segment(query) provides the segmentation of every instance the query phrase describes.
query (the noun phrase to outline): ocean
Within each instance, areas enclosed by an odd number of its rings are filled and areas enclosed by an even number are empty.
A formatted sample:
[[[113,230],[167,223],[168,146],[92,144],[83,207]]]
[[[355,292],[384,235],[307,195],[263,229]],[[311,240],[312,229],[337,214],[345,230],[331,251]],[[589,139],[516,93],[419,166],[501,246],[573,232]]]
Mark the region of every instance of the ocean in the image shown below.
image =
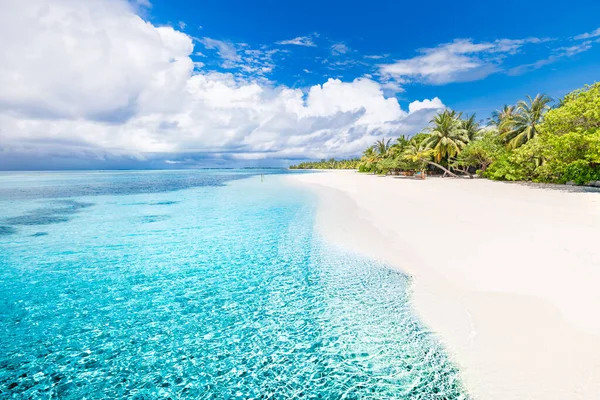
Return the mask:
[[[410,277],[323,240],[313,228],[317,201],[309,190],[286,183],[284,170],[189,170],[179,171],[0,172],[0,398],[271,399],[468,399],[459,381],[459,373],[434,335],[418,319],[410,306]]]

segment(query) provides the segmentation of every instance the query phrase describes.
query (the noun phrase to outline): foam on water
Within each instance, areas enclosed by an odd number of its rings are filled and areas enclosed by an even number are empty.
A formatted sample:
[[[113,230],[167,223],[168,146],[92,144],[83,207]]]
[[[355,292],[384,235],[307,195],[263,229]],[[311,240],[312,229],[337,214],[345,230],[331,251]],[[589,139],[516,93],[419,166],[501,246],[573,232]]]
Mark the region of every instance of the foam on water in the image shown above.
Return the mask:
[[[415,317],[407,301],[408,277],[384,266],[323,242],[313,231],[315,200],[309,192],[285,185],[278,176],[232,180],[252,175],[246,172],[189,171],[174,173],[146,173],[146,184],[125,190],[122,183],[139,178],[131,173],[90,175],[97,179],[66,174],[44,175],[38,184],[34,173],[21,180],[10,174],[0,175],[0,250],[0,396],[42,398],[175,398],[466,399],[455,369],[436,340]],[[165,178],[172,183],[156,182],[154,191],[147,189],[147,183]],[[100,183],[103,189],[84,190]],[[109,194],[106,187],[118,188]]]

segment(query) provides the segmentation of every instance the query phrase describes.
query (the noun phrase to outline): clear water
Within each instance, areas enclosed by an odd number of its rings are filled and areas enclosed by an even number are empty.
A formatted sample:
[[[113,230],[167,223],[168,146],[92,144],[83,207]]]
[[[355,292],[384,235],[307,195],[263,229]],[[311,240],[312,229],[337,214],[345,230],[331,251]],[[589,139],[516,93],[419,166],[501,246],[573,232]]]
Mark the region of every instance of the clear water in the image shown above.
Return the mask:
[[[297,398],[334,399],[467,399],[459,384],[457,371],[444,354],[443,349],[412,313],[407,297],[408,279],[404,275],[323,242],[313,230],[315,199],[306,191],[286,185],[279,175],[266,175],[263,183],[255,171],[112,172],[78,173],[0,173],[0,398],[131,398],[274,399]]]

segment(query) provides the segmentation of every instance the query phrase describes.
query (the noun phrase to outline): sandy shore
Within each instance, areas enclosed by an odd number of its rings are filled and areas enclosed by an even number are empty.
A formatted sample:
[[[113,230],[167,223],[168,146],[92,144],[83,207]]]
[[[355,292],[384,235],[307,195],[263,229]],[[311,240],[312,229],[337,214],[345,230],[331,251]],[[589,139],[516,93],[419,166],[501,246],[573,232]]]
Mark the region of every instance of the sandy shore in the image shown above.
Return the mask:
[[[414,276],[413,297],[417,312],[445,344],[449,352],[462,371],[465,384],[474,399],[510,400],[515,399],[600,399],[600,193],[577,193],[480,180],[430,178],[425,181],[357,174],[353,170],[310,174],[294,175],[285,178],[311,187],[319,196],[318,228],[325,237],[343,246],[381,260]]]

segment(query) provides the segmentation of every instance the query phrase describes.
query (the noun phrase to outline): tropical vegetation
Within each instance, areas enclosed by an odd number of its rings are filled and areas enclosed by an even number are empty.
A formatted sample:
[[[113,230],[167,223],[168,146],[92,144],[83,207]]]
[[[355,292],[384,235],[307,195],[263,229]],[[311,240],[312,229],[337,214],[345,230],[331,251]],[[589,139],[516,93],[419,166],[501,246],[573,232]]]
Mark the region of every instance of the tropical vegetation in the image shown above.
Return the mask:
[[[542,94],[519,101],[514,105],[507,105],[493,112],[486,123],[477,120],[475,114],[467,115],[448,109],[441,111],[431,119],[428,127],[411,137],[401,136],[395,139],[380,139],[364,151],[361,159],[343,160],[325,160],[301,163],[293,168],[358,169],[357,171],[384,175],[391,174],[413,175],[438,174],[445,176],[481,176],[496,180],[518,180],[555,183],[592,184],[600,185],[600,82],[568,93],[552,107],[553,99]]]
[[[312,161],[302,162],[296,165],[292,165],[289,169],[358,169],[360,159],[356,158],[357,159],[337,160],[332,158],[328,160]]]

